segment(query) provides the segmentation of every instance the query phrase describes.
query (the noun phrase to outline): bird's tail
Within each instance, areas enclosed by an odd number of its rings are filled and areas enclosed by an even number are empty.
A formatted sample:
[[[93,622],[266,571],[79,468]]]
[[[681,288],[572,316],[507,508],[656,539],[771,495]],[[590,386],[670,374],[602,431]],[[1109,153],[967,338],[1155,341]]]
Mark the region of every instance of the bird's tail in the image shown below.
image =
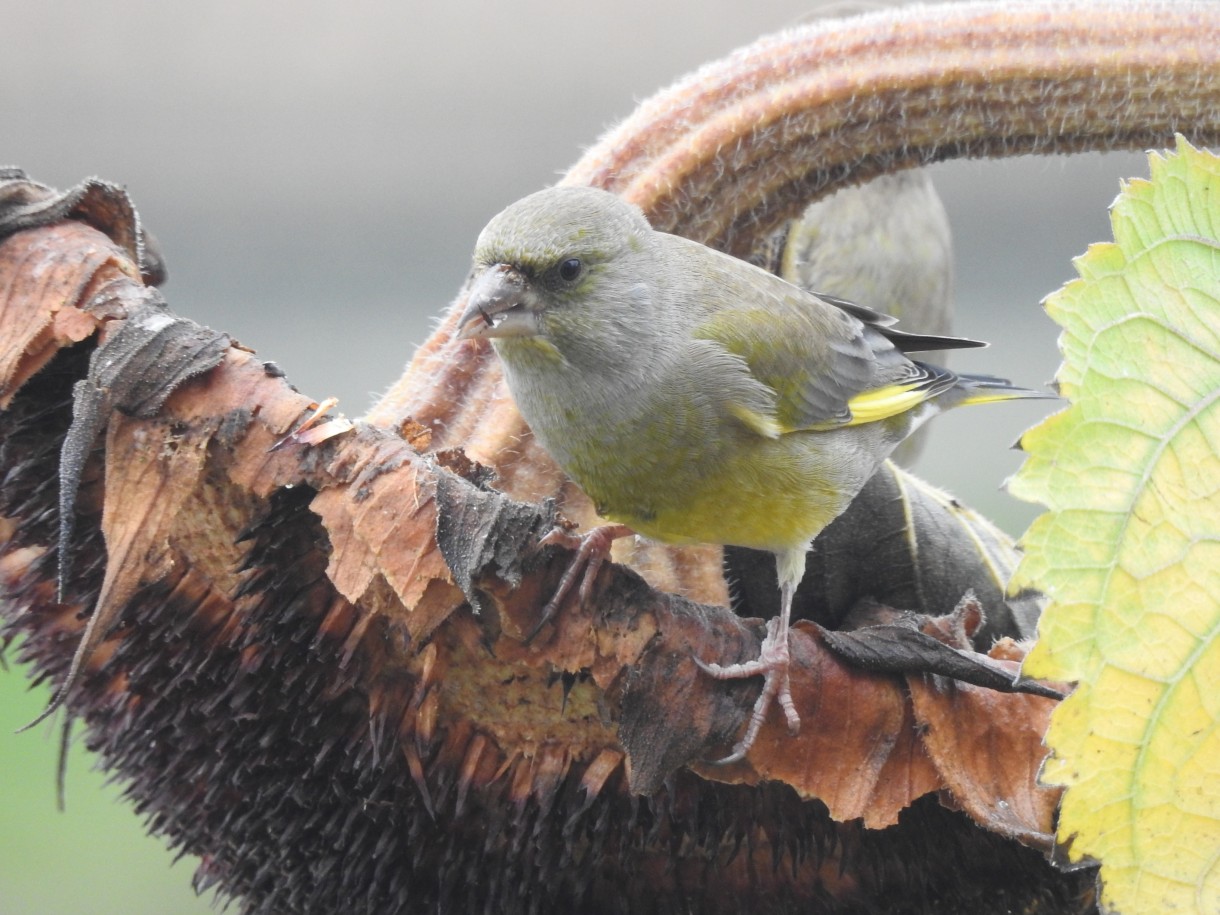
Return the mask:
[[[970,374],[958,374],[955,388],[960,397],[954,399],[954,406],[988,403],[1020,399],[1058,399],[1058,395],[1052,392],[1024,388],[1014,385],[1008,380],[994,376]]]

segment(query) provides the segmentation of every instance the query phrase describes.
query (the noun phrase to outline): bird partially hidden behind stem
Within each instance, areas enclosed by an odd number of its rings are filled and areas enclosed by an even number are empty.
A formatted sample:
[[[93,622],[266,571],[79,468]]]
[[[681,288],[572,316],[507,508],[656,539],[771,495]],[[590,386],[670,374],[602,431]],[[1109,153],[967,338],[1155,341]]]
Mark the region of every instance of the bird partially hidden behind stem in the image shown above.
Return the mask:
[[[983,346],[969,339],[909,334],[895,329],[895,319],[866,307],[804,291],[772,274],[690,240],[653,230],[639,209],[610,193],[593,188],[555,187],[526,196],[494,217],[479,236],[460,337],[492,339],[518,409],[544,447],[611,523],[581,537],[577,557],[541,616],[545,624],[583,571],[580,599],[585,599],[614,538],[635,533],[669,544],[713,543],[765,549],[776,554],[782,613],[768,623],[758,659],[726,665],[695,660],[704,671],[720,680],[764,676],[764,685],[743,735],[723,763],[743,759],[757,736],[772,701],[778,701],[794,734],[801,723],[790,692],[788,635],[792,601],[813,537],[842,512],[896,446],[927,419],[950,406],[1052,396],[988,376],[964,375],[909,359],[906,352]]]

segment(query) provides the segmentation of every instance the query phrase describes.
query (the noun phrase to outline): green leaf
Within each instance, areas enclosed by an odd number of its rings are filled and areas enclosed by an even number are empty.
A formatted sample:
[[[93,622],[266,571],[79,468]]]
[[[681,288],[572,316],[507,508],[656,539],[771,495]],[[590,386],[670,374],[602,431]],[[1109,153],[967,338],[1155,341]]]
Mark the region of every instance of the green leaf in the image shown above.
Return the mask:
[[[1066,786],[1058,834],[1073,861],[1089,856],[1102,862],[1103,905],[1118,912],[1220,912],[1220,159],[1179,139],[1174,154],[1150,156],[1151,179],[1127,183],[1111,211],[1115,243],[1094,245],[1074,263],[1080,276],[1046,300],[1047,311],[1062,326],[1060,389],[1071,405],[1023,436],[1029,459],[1010,486],[1016,495],[1048,506],[1023,538],[1026,553],[1013,584],[1041,588],[1051,599],[1023,672],[1030,676],[1079,683],[1074,693],[1056,710],[1046,739],[1053,753],[1044,768],[1043,781]]]

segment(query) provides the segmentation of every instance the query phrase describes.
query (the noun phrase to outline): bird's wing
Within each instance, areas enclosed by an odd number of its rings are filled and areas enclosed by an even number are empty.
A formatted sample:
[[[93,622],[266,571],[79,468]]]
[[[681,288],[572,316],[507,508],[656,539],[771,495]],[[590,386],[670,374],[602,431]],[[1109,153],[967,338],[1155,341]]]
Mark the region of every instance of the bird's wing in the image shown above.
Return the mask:
[[[804,292],[768,273],[704,248],[711,256],[696,267],[704,292],[714,283],[721,307],[693,306],[703,313],[691,332],[695,341],[711,343],[742,361],[751,378],[773,392],[770,411],[759,411],[757,402],[726,405],[745,424],[763,434],[776,435],[794,431],[827,429],[882,420],[906,412],[951,386],[956,378],[950,372],[910,361],[889,338],[891,318],[858,305],[847,308]]]

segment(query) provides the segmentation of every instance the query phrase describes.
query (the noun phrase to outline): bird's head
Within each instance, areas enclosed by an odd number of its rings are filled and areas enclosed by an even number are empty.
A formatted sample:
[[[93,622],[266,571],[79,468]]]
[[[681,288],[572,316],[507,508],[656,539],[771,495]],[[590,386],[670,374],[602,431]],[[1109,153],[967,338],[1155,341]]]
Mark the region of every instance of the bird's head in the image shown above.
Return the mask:
[[[652,319],[650,227],[640,211],[611,193],[591,188],[555,187],[526,196],[495,216],[478,237],[474,258],[474,271],[465,310],[460,320],[460,338],[492,338],[504,357],[526,341],[554,348],[566,361],[581,364],[632,345]]]

